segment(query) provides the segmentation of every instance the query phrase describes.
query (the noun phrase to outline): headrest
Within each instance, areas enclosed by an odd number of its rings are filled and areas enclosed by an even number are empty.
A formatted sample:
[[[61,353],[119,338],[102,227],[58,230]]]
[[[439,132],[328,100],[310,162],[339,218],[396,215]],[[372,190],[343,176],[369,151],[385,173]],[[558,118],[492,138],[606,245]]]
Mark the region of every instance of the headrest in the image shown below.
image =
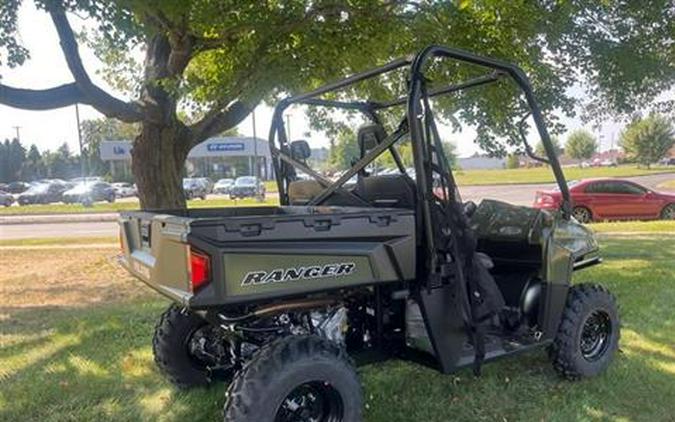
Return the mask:
[[[386,138],[386,132],[383,126],[375,123],[372,123],[361,126],[358,130],[358,135],[357,139],[361,152],[364,153],[374,148]]]
[[[307,141],[303,140],[298,140],[290,142],[290,150],[292,158],[299,161],[303,161],[309,158],[311,154],[311,150]]]

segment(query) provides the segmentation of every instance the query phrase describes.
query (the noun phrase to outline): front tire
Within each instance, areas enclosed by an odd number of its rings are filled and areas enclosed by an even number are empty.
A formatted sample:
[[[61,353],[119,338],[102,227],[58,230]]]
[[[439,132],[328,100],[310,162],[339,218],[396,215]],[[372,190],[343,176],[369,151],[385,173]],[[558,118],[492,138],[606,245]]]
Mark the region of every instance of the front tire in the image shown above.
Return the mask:
[[[586,224],[590,223],[592,220],[592,214],[590,210],[589,209],[585,207],[580,206],[578,207],[574,207],[572,214],[573,216],[579,223]]]
[[[671,203],[671,204],[666,205],[661,212],[661,216],[660,214],[661,219],[666,220],[675,220],[675,203]]]
[[[263,347],[236,375],[228,390],[224,413],[225,421],[247,422],[312,420],[337,422],[342,421],[356,422],[362,420],[362,392],[358,377],[344,349],[329,341],[315,336],[288,336],[275,341]]]
[[[561,376],[570,380],[576,380],[597,375],[605,370],[611,362],[617,350],[620,336],[620,322],[615,297],[606,289],[600,285],[588,284],[573,286],[569,291],[566,306],[563,312],[558,332],[549,351],[549,356],[552,361],[554,368]]]
[[[230,356],[224,341],[217,336],[217,327],[212,327],[202,318],[174,304],[169,307],[162,315],[155,329],[153,340],[153,348],[154,360],[160,371],[170,382],[179,388],[184,389],[207,386],[212,382],[212,375],[216,375],[224,380],[228,380],[229,375],[228,371],[212,374],[211,368],[223,367],[222,363],[212,359],[216,356],[225,357]],[[204,344],[208,344],[206,352],[201,351],[205,349]]]

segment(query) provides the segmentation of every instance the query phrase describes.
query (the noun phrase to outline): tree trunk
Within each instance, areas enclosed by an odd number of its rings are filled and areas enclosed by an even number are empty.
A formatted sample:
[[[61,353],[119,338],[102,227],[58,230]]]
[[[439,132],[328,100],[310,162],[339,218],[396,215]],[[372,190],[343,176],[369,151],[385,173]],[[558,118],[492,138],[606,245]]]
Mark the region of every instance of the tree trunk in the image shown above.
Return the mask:
[[[186,209],[186,202],[182,186],[183,169],[189,150],[189,141],[183,127],[173,126],[162,126],[144,121],[140,135],[136,139],[131,153],[132,157],[132,169],[137,185],[141,208],[145,210],[172,209]]]

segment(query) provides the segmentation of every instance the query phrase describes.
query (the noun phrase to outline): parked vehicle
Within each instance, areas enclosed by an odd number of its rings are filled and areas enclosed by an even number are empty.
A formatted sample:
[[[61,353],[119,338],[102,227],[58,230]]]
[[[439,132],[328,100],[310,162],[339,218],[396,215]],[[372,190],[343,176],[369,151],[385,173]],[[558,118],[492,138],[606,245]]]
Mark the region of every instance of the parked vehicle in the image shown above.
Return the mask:
[[[485,200],[479,205],[459,202],[451,171],[443,153],[430,98],[510,78],[526,93],[523,103],[530,106],[537,130],[547,151],[555,151],[530,84],[522,70],[510,64],[453,49],[433,45],[417,54],[277,103],[269,139],[279,190],[280,206],[177,210],[173,212],[122,212],[120,217],[122,254],[121,263],[129,272],[174,302],[159,319],[152,344],[156,364],[171,382],[182,388],[205,386],[221,380],[229,383],[223,419],[229,422],[296,421],[362,421],[363,396],[354,363],[406,358],[448,374],[468,365],[479,375],[483,362],[537,348],[546,348],[555,370],[570,381],[596,375],[607,369],[618,348],[620,325],[615,296],[596,284],[571,285],[572,272],[601,262],[597,243],[591,231],[571,218],[571,198],[556,154],[547,156],[563,198],[556,212]],[[360,159],[334,183],[313,172],[314,180],[297,180],[294,169],[305,170],[311,151],[306,141],[286,142],[284,112],[289,106],[308,104],[317,107],[343,108],[360,112],[368,123],[357,131]],[[353,85],[384,74],[408,84],[407,97],[385,101],[351,101],[331,94],[349,92]],[[425,69],[445,58],[490,69],[486,75],[455,85],[433,85]],[[362,174],[367,166],[388,150],[401,163],[395,146],[407,138],[413,144],[416,181],[412,181],[401,164],[397,175],[375,176]],[[394,131],[389,135],[379,121],[384,110],[394,113],[400,105],[406,106]],[[354,191],[343,188],[347,179],[359,175]]]
[[[207,177],[199,177],[194,179],[198,180],[204,184],[207,194],[213,193],[214,182],[209,178]]]
[[[200,198],[203,200],[205,200],[208,193],[208,187],[206,183],[198,178],[184,178],[183,181],[183,188],[185,193],[186,199],[190,200],[191,199]]]
[[[675,219],[675,194],[655,191],[628,180],[609,178],[599,178],[597,179],[587,179],[572,183],[569,188],[573,204],[573,215],[580,223],[587,223],[600,220],[653,219]],[[557,189],[548,191],[538,191],[535,195],[534,207],[542,209],[558,209],[562,200],[561,194]]]
[[[258,178],[254,176],[243,176],[237,178],[231,188],[229,193],[230,199],[238,199],[250,197],[264,199],[265,195],[265,187],[262,181]]]
[[[133,184],[124,182],[118,182],[110,184],[115,191],[116,197],[121,198],[136,196],[137,192],[135,187]]]
[[[224,179],[219,179],[215,184],[213,190],[214,193],[219,194],[228,194],[230,193],[230,189],[234,183],[234,179],[230,178],[222,178]]]
[[[14,182],[10,182],[3,190],[9,193],[15,194],[19,194],[24,192],[28,190],[31,186],[30,184],[25,182],[20,181],[16,181]]]
[[[3,206],[8,207],[12,205],[14,201],[14,199],[13,195],[7,192],[0,190],[0,206]]]
[[[62,201],[62,194],[69,188],[66,184],[58,182],[53,182],[49,181],[49,182],[36,183],[24,192],[18,195],[17,200],[19,205],[42,204],[47,204]]]
[[[89,204],[101,201],[106,201],[110,203],[114,202],[116,198],[115,188],[106,182],[94,182],[88,181],[86,182],[81,182],[63,193],[62,198],[63,202],[67,204],[76,203],[80,203]]]
[[[675,157],[671,157],[669,158],[664,158],[662,161],[662,165],[671,166],[675,166]]]
[[[84,176],[82,177],[77,177],[69,179],[69,182],[73,184],[73,186],[77,185],[84,182],[104,182],[103,178],[99,176]]]

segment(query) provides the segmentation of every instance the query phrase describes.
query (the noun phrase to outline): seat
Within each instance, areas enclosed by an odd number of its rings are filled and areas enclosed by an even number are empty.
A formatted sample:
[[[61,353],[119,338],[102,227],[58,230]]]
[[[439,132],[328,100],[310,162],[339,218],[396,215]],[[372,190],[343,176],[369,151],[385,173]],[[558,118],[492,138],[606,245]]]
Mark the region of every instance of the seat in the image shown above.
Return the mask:
[[[372,176],[359,178],[355,190],[356,194],[367,201],[373,206],[377,207],[398,208],[414,209],[416,202],[416,193],[414,183],[407,175],[399,174],[390,175]]]
[[[306,205],[323,191],[324,187],[316,180],[297,180],[290,183],[288,187],[288,195],[290,205],[294,205],[301,206]],[[364,206],[358,200],[343,192],[337,191],[328,197],[321,205],[346,206]]]

